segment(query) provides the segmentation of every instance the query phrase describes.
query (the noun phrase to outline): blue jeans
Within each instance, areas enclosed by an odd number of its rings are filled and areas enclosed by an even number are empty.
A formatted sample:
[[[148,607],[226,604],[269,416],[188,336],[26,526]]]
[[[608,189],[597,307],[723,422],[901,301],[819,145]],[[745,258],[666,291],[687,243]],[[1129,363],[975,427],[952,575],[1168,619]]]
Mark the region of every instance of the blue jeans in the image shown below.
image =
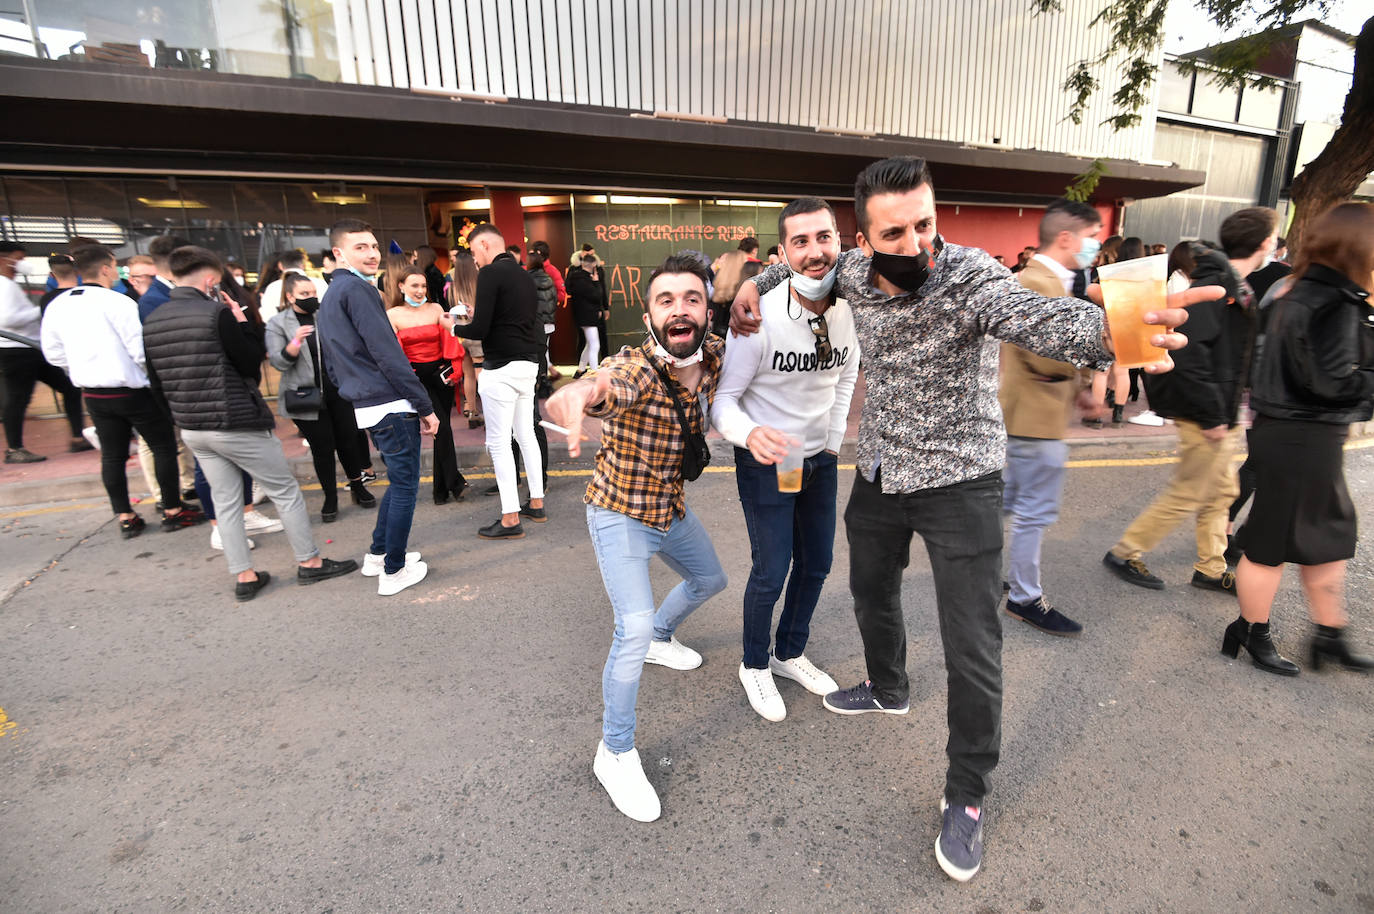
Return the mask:
[[[589,505],[586,510],[589,532],[608,596],[611,601],[615,625],[612,643],[603,672],[603,741],[612,752],[621,753],[634,749],[635,711],[640,675],[651,640],[668,641],[682,621],[710,597],[726,588],[727,579],[705,529],[689,508],[682,519],[674,519],[668,531],[660,531],[620,513]],[[648,562],[655,553],[683,579],[655,609]]]
[[[403,569],[419,484],[420,446],[420,428],[417,413],[391,413],[376,425],[367,430],[387,469],[388,487],[380,503],[370,551],[373,555],[386,555],[384,566],[386,574],[393,574]]]
[[[1011,519],[1009,546],[1009,600],[1022,604],[1034,602],[1043,595],[1040,572],[1041,546],[1045,529],[1057,520],[1068,449],[1066,442],[1059,440],[1008,437],[1003,510]]]
[[[737,486],[751,545],[752,566],[743,601],[743,665],[753,669],[767,669],[772,613],[786,581],[786,593],[774,640],[774,656],[783,661],[803,654],[809,635],[809,625],[832,562],[836,519],[837,457],[824,451],[804,461],[802,487],[799,493],[779,493],[775,466],[759,464],[746,449],[735,448]]]

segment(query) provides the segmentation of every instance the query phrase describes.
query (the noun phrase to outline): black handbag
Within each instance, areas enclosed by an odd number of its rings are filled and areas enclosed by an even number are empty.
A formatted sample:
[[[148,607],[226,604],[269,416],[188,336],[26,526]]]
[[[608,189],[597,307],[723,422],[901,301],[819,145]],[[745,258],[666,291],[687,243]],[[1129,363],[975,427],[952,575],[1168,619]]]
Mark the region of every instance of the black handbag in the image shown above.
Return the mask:
[[[323,392],[320,382],[320,369],[319,360],[314,351],[308,350],[309,344],[307,340],[301,344],[310,352],[315,371],[315,385],[279,392],[284,401],[284,408],[288,415],[293,415],[309,413],[317,413],[323,409]]]
[[[684,410],[674,390],[675,385],[660,367],[654,367],[677,413],[684,439],[684,449],[681,461],[681,474],[685,481],[696,481],[710,462],[711,454],[704,433],[692,431]]]

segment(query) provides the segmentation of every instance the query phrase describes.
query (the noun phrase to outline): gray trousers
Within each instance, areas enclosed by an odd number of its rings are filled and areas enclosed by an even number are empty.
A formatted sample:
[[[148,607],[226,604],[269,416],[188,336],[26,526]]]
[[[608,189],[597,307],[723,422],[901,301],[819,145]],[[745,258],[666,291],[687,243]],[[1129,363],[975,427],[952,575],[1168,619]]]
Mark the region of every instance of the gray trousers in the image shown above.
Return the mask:
[[[219,529],[230,573],[236,575],[253,567],[243,519],[244,497],[242,473],[246,472],[262,487],[275,506],[298,562],[304,562],[320,554],[312,538],[309,516],[300,487],[284,455],[280,442],[270,430],[214,431],[182,430],[182,438],[199,462],[211,489]]]

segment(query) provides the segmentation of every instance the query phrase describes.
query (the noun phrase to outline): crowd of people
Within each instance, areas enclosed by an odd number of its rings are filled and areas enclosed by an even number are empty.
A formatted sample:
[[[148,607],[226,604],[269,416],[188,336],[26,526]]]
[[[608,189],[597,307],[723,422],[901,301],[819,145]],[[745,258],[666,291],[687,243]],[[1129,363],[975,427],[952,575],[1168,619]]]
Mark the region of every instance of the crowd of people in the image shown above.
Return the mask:
[[[635,749],[637,695],[645,662],[689,672],[703,657],[676,636],[690,614],[729,585],[709,533],[687,502],[685,487],[710,463],[709,429],[733,444],[736,487],[750,542],[738,678],[751,709],[774,724],[788,716],[776,677],[794,681],[836,715],[906,714],[910,707],[901,583],[915,535],[929,552],[948,681],[948,765],[934,856],[952,879],[970,880],[981,868],[984,808],[1001,750],[1002,612],[1050,635],[1077,636],[1084,627],[1044,596],[1042,538],[1057,518],[1067,459],[1064,436],[1079,410],[1098,417],[1127,395],[1092,269],[1111,260],[1150,256],[1138,239],[1106,239],[1098,210],[1063,198],[1046,207],[1036,242],[1010,271],[985,251],[948,242],[937,231],[933,180],[922,159],[899,156],[870,164],[855,180],[856,247],[842,251],[834,210],[821,198],[801,197],[780,210],[777,247],[764,262],[752,238],[713,261],[695,250],[670,255],[648,279],[642,345],[603,356],[607,301],[602,262],[588,245],[560,272],[545,244],[511,247],[495,224],[476,225],[443,274],[432,249],[384,255],[370,226],[348,218],[333,225],[320,280],[307,275],[301,252],[286,253],[252,293],[218,254],[167,236],[119,272],[110,249],[86,243],[52,260],[55,291],[41,306],[6,300],[5,328],[41,341],[41,354],[9,338],[0,342],[9,436],[13,402],[41,379],[77,403],[71,446],[78,446],[83,395],[101,448],[102,477],[124,536],[140,535],[145,521],[131,508],[124,468],[135,432],[145,444],[165,531],[213,523],[240,601],[253,599],[272,579],[251,560],[255,485],[275,506],[304,585],[361,572],[391,596],[424,580],[428,566],[410,544],[423,436],[433,436],[433,500],[441,506],[466,494],[450,428],[455,409],[485,433],[501,515],[476,532],[485,539],[522,538],[525,522],[546,523],[547,424],[579,456],[585,416],[602,420],[584,515],[614,622],[602,678],[603,726],[591,768],[617,809],[638,822],[658,819],[662,806]],[[1312,222],[1293,266],[1279,260],[1278,214],[1256,206],[1229,215],[1215,244],[1188,241],[1170,252],[1170,297],[1144,318],[1166,358],[1143,369],[1141,386],[1154,412],[1175,425],[1181,457],[1168,484],[1102,558],[1120,580],[1155,591],[1167,586],[1143,561],[1173,527],[1192,518],[1199,552],[1190,584],[1239,598],[1239,616],[1222,632],[1221,651],[1285,676],[1299,671],[1275,646],[1267,623],[1285,563],[1299,564],[1313,622],[1310,665],[1374,666],[1347,643],[1342,578],[1356,545],[1355,514],[1341,466],[1347,428],[1374,413],[1374,325],[1365,302],[1374,284],[1374,205],[1344,203]],[[846,688],[806,657],[811,620],[831,569],[838,516],[838,460],[862,359],[867,387],[844,526],[849,548],[849,585],[868,675]],[[277,408],[310,444],[327,524],[339,515],[336,458],[355,506],[377,512],[371,542],[361,561],[323,558],[260,385],[264,360],[281,372]],[[576,375],[553,392],[548,343],[558,306],[570,305],[585,342]],[[656,554],[683,579],[656,601],[648,568]],[[1247,397],[1253,415],[1246,466],[1233,471]],[[369,493],[375,447],[389,482],[381,500]],[[524,464],[528,499],[519,498],[517,459]]]

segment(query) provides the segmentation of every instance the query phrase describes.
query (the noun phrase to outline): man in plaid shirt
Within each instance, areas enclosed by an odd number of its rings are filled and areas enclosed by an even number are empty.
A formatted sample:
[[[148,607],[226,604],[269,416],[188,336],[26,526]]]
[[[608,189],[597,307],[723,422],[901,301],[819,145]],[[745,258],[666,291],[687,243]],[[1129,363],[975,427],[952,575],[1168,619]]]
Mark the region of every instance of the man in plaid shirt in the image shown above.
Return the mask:
[[[553,420],[568,429],[569,455],[579,455],[583,414],[602,419],[602,443],[585,497],[588,527],[615,619],[614,637],[603,673],[603,736],[596,753],[593,770],[620,812],[639,821],[653,821],[660,816],[660,800],[644,774],[634,742],[636,700],[642,665],[647,662],[687,671],[700,666],[702,657],[673,636],[684,619],[728,583],[705,528],[684,502],[682,463],[687,436],[671,396],[681,408],[692,433],[704,434],[722,360],[723,340],[708,333],[710,314],[704,269],[690,256],[674,255],[651,274],[644,318],[650,337],[639,348],[627,348],[604,361],[598,370],[562,388],[546,402]],[[655,608],[648,565],[655,553],[684,578]]]

